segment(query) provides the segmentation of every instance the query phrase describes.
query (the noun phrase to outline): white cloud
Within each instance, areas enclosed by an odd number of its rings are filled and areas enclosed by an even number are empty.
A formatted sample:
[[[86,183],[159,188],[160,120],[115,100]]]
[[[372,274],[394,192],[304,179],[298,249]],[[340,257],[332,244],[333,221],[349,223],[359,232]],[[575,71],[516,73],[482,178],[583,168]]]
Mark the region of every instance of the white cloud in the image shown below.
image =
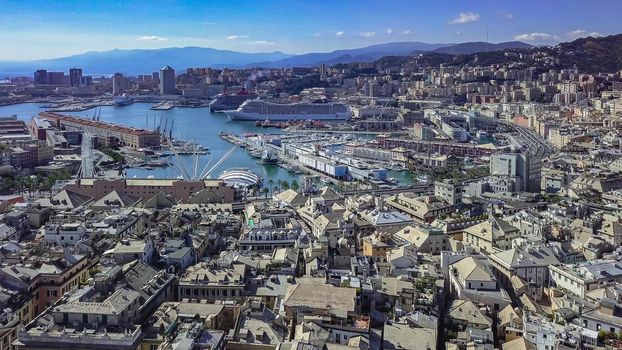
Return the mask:
[[[244,35],[231,35],[226,37],[227,40],[235,40],[244,38],[248,38],[250,36]]]
[[[588,32],[582,29],[578,29],[573,31],[566,33],[566,36],[570,39],[574,40],[575,39],[586,37],[598,37],[602,36],[600,33],[596,32]]]
[[[375,32],[361,32],[360,31],[359,36],[367,38],[370,38],[376,36],[377,33]]]
[[[393,33],[393,30],[390,28],[387,29],[387,34],[390,35],[394,34]]]
[[[519,41],[532,42],[548,42],[558,40],[557,36],[551,34],[538,32],[533,32],[535,33],[528,33],[517,35],[514,39]]]
[[[480,17],[481,16],[477,13],[471,12],[461,12],[458,16],[450,21],[449,20],[449,24],[464,24],[472,22],[476,22],[479,21]]]
[[[338,37],[343,37],[345,33],[344,31],[339,31],[334,34]]]
[[[168,39],[168,38],[152,35],[148,35],[150,36],[143,36],[139,37],[139,40],[144,41],[167,41]]]
[[[513,14],[508,12],[509,13],[507,13],[504,15],[505,19],[510,20],[514,19],[514,15]]]
[[[252,44],[261,45],[273,45],[276,43],[272,41],[261,40],[251,41]]]
[[[314,32],[314,37],[321,37],[323,34],[320,32],[316,32],[315,34]]]
[[[412,31],[410,30],[405,30],[401,33],[404,35],[408,35],[412,33]]]

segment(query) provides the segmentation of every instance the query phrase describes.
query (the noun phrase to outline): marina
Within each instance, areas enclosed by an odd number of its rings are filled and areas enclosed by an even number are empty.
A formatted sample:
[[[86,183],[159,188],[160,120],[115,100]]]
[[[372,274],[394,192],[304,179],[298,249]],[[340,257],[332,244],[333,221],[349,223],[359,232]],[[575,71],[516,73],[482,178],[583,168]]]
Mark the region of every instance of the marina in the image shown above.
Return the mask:
[[[154,129],[154,120],[174,120],[173,138],[195,143],[208,149],[198,155],[199,162],[203,164],[212,158],[218,159],[231,149],[231,143],[218,135],[221,131],[233,135],[243,135],[250,136],[262,134],[267,130],[256,126],[254,121],[231,121],[222,113],[210,112],[209,108],[175,108],[163,111],[149,110],[153,103],[138,102],[123,106],[102,106],[98,114],[101,121],[139,128]],[[270,178],[276,181],[300,181],[303,174],[300,170],[291,171],[279,164],[261,164],[260,159],[245,149],[246,144],[242,145],[226,159],[215,168],[213,174],[219,174],[227,169],[240,167],[248,169],[264,179]],[[180,175],[178,170],[173,166],[163,167],[146,166],[126,169],[127,177],[132,178],[176,178]],[[0,116],[17,115],[18,119],[27,121],[45,109],[41,107],[44,103],[24,103],[0,107]],[[414,177],[409,172],[395,171],[389,171],[388,176],[399,180],[400,184],[407,185],[414,181]],[[176,161],[188,167],[192,164],[194,156],[182,152],[177,157]],[[67,112],[63,114],[92,119],[93,111],[83,111],[81,112]],[[285,132],[281,129],[272,129],[269,135],[280,135]],[[296,137],[288,134],[283,137]]]

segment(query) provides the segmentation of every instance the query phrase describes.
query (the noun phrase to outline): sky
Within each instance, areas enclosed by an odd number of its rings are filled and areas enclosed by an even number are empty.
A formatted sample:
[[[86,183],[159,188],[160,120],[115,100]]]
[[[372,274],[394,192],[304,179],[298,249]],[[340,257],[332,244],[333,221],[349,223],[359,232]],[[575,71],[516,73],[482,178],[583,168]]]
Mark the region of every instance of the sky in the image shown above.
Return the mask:
[[[287,0],[171,1],[30,0],[0,0],[0,60],[27,60],[62,57],[89,51],[102,51],[116,49],[151,49],[169,47],[199,46],[248,52],[280,51],[295,54],[361,47],[380,43],[400,41],[421,41],[431,43],[453,43],[475,41],[499,42],[517,40],[539,45],[548,45],[589,35],[595,36],[622,33],[622,26],[618,18],[622,10],[621,0],[445,0]]]

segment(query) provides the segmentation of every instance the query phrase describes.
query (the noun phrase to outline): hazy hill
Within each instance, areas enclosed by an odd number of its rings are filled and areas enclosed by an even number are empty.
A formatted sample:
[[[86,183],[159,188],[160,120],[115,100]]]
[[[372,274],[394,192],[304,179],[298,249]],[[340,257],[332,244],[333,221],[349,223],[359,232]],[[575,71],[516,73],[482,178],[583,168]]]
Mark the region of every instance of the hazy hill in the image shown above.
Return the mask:
[[[40,68],[51,70],[66,71],[72,67],[82,67],[85,74],[109,74],[120,72],[131,75],[149,73],[155,71],[166,65],[170,65],[178,71],[182,71],[189,67],[239,67],[253,62],[277,60],[292,56],[281,52],[249,53],[209,48],[193,47],[178,48],[118,50],[91,52],[72,56],[43,60],[15,62],[5,61],[0,63],[0,71],[7,72],[24,72],[33,71]]]
[[[355,61],[360,62],[373,61],[385,56],[400,56],[409,55],[413,52],[421,52],[432,51],[442,47],[454,45],[452,44],[432,44],[420,42],[392,42],[390,43],[380,44],[354,49],[336,50],[331,52],[321,53],[311,53],[298,55],[271,62],[261,64],[262,66],[279,67],[305,66],[321,64],[333,64],[351,62]]]
[[[389,55],[407,55],[414,51],[430,51],[450,44],[432,44],[417,42],[394,42],[347,50],[340,50],[324,53],[312,53],[297,55],[286,54],[281,52],[249,53],[209,48],[193,47],[154,49],[112,50],[108,51],[87,52],[82,54],[52,59],[27,61],[0,61],[0,72],[29,72],[39,69],[66,71],[72,67],[82,67],[85,74],[109,74],[120,72],[130,75],[149,73],[157,70],[166,65],[170,65],[178,71],[182,71],[189,67],[243,67],[247,66],[272,67],[308,66],[322,63],[331,64],[354,61],[373,61],[381,57]]]
[[[510,41],[494,44],[496,43],[478,42],[467,42],[439,48],[434,50],[434,52],[443,53],[454,55],[469,54],[480,52],[486,52],[502,50],[513,49],[530,49],[535,46],[518,41]]]

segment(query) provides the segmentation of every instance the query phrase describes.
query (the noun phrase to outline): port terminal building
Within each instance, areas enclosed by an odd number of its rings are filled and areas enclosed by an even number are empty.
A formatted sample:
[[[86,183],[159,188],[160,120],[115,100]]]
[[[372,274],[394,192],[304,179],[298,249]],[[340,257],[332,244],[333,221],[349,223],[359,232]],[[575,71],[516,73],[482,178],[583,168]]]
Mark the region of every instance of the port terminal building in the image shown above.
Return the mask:
[[[80,130],[90,134],[94,137],[98,143],[107,145],[126,146],[134,148],[160,147],[160,135],[157,131],[129,127],[98,121],[66,115],[50,112],[43,112],[39,114],[40,118],[50,121],[55,128],[70,130]]]

